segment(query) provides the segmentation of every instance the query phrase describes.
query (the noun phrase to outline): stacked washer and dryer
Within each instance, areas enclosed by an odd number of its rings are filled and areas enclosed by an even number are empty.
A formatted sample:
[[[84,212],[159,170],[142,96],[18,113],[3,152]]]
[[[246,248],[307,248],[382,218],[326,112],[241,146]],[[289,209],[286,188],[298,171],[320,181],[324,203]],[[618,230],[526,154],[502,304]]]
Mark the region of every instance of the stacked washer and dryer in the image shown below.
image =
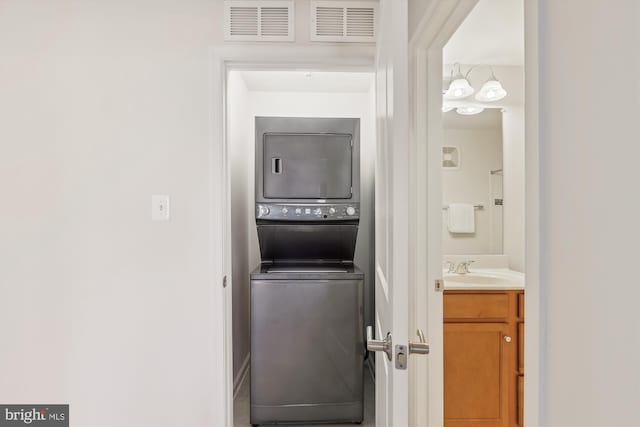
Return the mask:
[[[262,263],[251,273],[251,393],[250,416],[252,424],[299,423],[363,422],[363,365],[365,350],[363,318],[364,302],[364,274],[353,264],[360,212],[359,119],[256,117],[256,184],[255,189],[256,223]]]

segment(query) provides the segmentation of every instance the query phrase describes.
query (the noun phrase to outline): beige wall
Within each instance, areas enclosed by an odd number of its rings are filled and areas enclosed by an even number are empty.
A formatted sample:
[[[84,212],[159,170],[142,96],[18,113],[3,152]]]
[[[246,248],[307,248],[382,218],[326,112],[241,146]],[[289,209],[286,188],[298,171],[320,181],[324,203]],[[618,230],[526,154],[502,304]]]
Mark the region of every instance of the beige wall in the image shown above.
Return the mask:
[[[508,92],[507,96],[496,104],[505,109],[502,118],[502,129],[504,164],[503,182],[504,186],[504,205],[503,209],[504,235],[504,254],[509,256],[510,268],[518,271],[525,272],[525,234],[524,230],[525,214],[524,192],[525,186],[525,161],[524,152],[525,148],[524,107],[525,98],[524,89],[524,68],[520,66],[493,66],[495,74]],[[473,77],[472,82],[476,86],[481,84],[486,69],[480,69],[479,73]],[[462,70],[468,70],[472,65],[462,64]],[[445,77],[449,75],[450,66],[445,66]]]
[[[640,325],[638,310],[640,290],[634,267],[638,264],[638,252],[640,207],[637,185],[640,181],[638,131],[640,56],[640,2],[635,0],[595,1],[569,0],[539,0],[539,23],[540,211],[540,259],[541,263],[540,292],[541,341],[539,347],[540,369],[541,426],[632,426],[638,424]]]
[[[525,272],[525,137],[524,107],[513,106],[506,109],[503,114],[503,128],[502,126],[504,165],[503,177],[504,189],[504,217],[503,221],[504,233],[504,252],[509,258],[510,268],[517,271]]]
[[[461,157],[460,169],[443,169],[442,179],[443,189],[443,206],[453,203],[466,203],[483,205],[483,209],[476,210],[475,214],[476,226],[476,233],[470,234],[450,233],[447,228],[448,218],[448,211],[443,209],[443,254],[499,254],[503,253],[502,242],[502,221],[499,222],[499,229],[496,229],[494,220],[497,213],[502,217],[501,207],[494,207],[491,192],[491,184],[492,176],[489,171],[502,168],[502,132],[501,128],[487,129],[466,129],[444,128],[444,145],[458,147]]]
[[[214,99],[212,95],[211,47],[223,45],[222,0],[147,0],[81,1],[1,0],[0,5],[0,191],[2,198],[0,228],[0,334],[6,344],[0,352],[0,402],[70,402],[74,426],[209,426],[218,424],[221,411],[215,398],[222,383],[222,338],[211,334],[222,308],[214,294],[222,279],[213,275],[211,219],[221,201],[211,199],[213,173],[211,160]],[[309,0],[297,0],[297,42],[276,44],[280,47],[310,47],[307,24]],[[150,222],[151,194],[171,195],[171,221],[163,223]],[[371,45],[356,49],[359,54],[372,56]],[[332,45],[331,51],[340,56],[347,45]],[[261,51],[268,54],[274,44],[260,44]]]

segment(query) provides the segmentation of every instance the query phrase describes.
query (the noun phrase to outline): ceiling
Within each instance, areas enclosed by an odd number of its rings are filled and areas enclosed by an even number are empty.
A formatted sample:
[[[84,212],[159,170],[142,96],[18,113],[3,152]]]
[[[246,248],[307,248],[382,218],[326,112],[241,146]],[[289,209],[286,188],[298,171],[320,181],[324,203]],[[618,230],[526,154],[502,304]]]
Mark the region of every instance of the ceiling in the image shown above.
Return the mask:
[[[319,72],[297,71],[239,71],[249,91],[254,91],[303,92],[341,92],[354,93],[369,92],[372,86],[373,78],[373,73],[355,72]]]
[[[451,64],[456,63],[469,64],[515,65],[524,66],[524,0],[480,0],[446,45],[443,51],[443,64]]]

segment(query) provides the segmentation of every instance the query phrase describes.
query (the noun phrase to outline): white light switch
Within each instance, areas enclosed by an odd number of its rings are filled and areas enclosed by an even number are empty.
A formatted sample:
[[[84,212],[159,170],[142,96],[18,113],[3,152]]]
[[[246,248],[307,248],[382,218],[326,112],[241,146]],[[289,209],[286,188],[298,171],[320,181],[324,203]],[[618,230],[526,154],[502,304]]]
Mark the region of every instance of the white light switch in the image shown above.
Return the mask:
[[[165,221],[169,220],[170,216],[170,199],[168,195],[152,195],[152,210],[151,217],[153,221]]]

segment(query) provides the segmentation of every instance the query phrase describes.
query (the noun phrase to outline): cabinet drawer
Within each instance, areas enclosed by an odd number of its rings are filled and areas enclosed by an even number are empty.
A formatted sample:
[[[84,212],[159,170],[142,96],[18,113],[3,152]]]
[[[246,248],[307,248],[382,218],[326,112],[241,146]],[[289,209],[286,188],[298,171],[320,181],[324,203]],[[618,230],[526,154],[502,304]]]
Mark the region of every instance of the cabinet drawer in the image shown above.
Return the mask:
[[[488,319],[500,320],[508,318],[509,312],[509,295],[506,293],[448,293],[444,295],[443,306],[443,312],[445,320],[452,320],[459,319],[468,321]]]
[[[524,320],[525,314],[525,308],[524,293],[519,293],[518,296],[518,309],[517,313],[518,317],[520,320]]]

